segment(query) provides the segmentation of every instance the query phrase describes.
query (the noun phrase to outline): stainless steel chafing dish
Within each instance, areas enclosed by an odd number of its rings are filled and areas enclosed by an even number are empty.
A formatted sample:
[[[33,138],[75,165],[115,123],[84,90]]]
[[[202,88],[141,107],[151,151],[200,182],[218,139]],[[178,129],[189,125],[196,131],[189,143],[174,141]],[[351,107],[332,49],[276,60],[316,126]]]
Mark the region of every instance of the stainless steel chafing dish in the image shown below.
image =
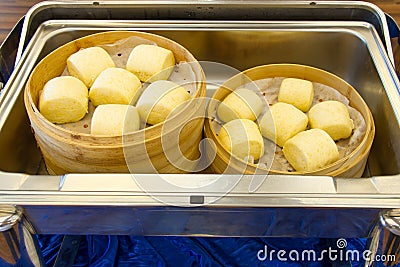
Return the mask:
[[[391,215],[382,218],[398,218],[386,209],[400,208],[400,84],[393,67],[392,51],[384,14],[373,5],[361,2],[275,2],[269,3],[253,1],[145,2],[111,2],[50,2],[37,5],[26,16],[19,45],[18,63],[0,96],[0,204],[19,206],[14,210],[7,209],[4,214],[24,214],[36,233],[93,234],[249,236],[335,237],[367,237],[374,227],[375,239],[379,237],[381,226],[375,227],[379,213]],[[227,194],[217,186],[210,193],[197,190],[163,191],[144,192],[128,174],[68,174],[60,176],[49,176],[44,170],[41,155],[32,135],[22,99],[25,82],[36,63],[51,51],[70,40],[96,32],[115,29],[137,30],[155,33],[173,39],[188,48],[198,60],[223,63],[241,70],[258,65],[273,63],[298,63],[322,68],[343,78],[357,89],[372,110],[376,126],[376,135],[363,178],[346,178],[291,176],[267,176],[256,192],[248,192],[249,184],[254,177],[244,176],[235,188]],[[206,181],[214,178],[215,174],[196,174],[184,175],[160,174],[172,180],[189,179]],[[229,73],[214,73],[206,69],[208,82],[219,84],[229,77]],[[151,174],[134,174],[138,178],[151,179]],[[208,88],[210,95],[215,88],[211,86]],[[176,206],[164,204],[173,202]]]

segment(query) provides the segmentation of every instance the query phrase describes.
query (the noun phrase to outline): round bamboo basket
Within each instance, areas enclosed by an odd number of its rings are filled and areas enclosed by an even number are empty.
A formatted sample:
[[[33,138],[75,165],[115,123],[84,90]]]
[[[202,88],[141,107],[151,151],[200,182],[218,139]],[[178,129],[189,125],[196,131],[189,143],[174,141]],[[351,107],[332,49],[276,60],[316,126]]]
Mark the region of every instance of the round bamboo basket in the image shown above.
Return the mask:
[[[303,79],[327,85],[337,90],[349,100],[351,106],[359,111],[363,116],[367,126],[366,132],[361,142],[357,148],[346,156],[333,163],[315,171],[305,172],[290,172],[272,169],[262,168],[255,164],[248,163],[230,154],[221,144],[218,139],[216,132],[212,126],[212,119],[208,118],[205,122],[205,136],[213,140],[216,146],[216,155],[211,167],[212,171],[219,173],[269,174],[314,175],[327,175],[337,177],[361,177],[363,173],[374,137],[375,129],[373,118],[371,113],[367,105],[355,89],[349,84],[342,79],[330,73],[320,69],[308,66],[292,64],[270,64],[249,69],[233,77],[225,82],[214,94],[212,98],[219,101],[211,101],[207,111],[208,114],[212,114],[217,108],[217,104],[225,98],[230,93],[237,88],[249,82],[267,78],[280,77],[290,77]]]
[[[119,136],[108,136],[94,135],[70,131],[50,122],[41,115],[37,107],[40,92],[47,81],[62,74],[66,66],[67,57],[81,49],[104,44],[112,44],[120,40],[134,36],[146,39],[154,42],[159,46],[171,50],[174,54],[176,62],[190,62],[195,76],[196,88],[193,99],[202,99],[205,95],[205,78],[202,68],[190,52],[176,42],[160,36],[148,33],[128,31],[113,31],[94,34],[72,41],[58,48],[41,60],[34,69],[26,85],[24,99],[26,108],[35,137],[43,155],[49,173],[54,174],[77,173],[94,173],[98,172],[113,173],[127,172],[144,173],[182,173],[189,172],[192,167],[189,163],[183,168],[177,167],[176,163],[171,163],[171,158],[165,155],[172,155],[166,149],[173,151],[179,148],[182,154],[188,161],[197,159],[200,154],[198,145],[202,137],[203,123],[202,115],[206,107],[199,101],[187,105],[179,112],[165,122],[148,127],[139,131]],[[181,157],[176,156],[172,160],[181,161]]]

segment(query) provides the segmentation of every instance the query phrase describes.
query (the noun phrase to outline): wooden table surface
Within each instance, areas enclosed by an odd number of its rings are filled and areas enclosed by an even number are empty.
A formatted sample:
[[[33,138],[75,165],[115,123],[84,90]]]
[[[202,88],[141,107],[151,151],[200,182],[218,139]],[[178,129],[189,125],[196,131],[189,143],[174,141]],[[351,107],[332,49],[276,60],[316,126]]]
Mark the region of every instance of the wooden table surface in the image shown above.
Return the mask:
[[[1,44],[13,27],[18,21],[32,6],[41,1],[35,0],[0,0],[0,42]]]
[[[0,44],[4,40],[12,28],[16,23],[28,10],[32,6],[41,1],[37,0],[0,0]],[[375,0],[369,1],[375,4],[381,8],[385,12],[389,14],[400,24],[400,0]]]

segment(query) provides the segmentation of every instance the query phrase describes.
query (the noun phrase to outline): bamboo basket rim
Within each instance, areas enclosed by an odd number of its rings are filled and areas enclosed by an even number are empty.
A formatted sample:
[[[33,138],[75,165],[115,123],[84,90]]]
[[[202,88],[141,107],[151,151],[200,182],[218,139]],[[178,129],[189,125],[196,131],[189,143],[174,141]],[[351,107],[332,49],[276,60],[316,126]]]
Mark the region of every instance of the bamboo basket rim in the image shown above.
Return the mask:
[[[360,161],[353,160],[351,163],[342,168],[343,165],[338,169],[332,171],[328,173],[327,174],[327,175],[335,177],[355,167],[359,162]],[[363,152],[362,152],[358,158],[362,159],[361,160],[368,156],[371,147],[369,146],[367,146]],[[375,129],[372,129],[368,139],[371,140],[371,144],[373,140],[374,139]],[[348,178],[347,176],[346,178]]]
[[[93,138],[105,140],[110,139],[110,140],[120,139],[126,136],[129,137],[140,134],[145,134],[145,131],[157,131],[162,129],[166,121],[171,122],[176,121],[179,117],[179,115],[186,114],[185,118],[191,116],[186,111],[189,105],[185,104],[186,107],[163,122],[158,123],[131,133],[124,133],[121,135],[99,135],[68,130],[47,120],[40,112],[36,103],[33,102],[30,86],[32,77],[39,65],[44,64],[50,57],[76,42],[80,42],[94,38],[103,35],[123,34],[127,35],[117,40],[120,40],[138,35],[144,38],[147,36],[165,41],[174,45],[185,51],[186,55],[190,60],[185,63],[195,64],[197,68],[194,72],[197,79],[194,81],[196,85],[196,91],[193,97],[188,101],[191,101],[202,96],[202,91],[205,90],[205,74],[200,64],[190,51],[177,42],[162,36],[146,32],[138,31],[116,30],[114,31],[106,31],[88,35],[73,40],[57,48],[47,55],[36,64],[30,75],[25,87],[24,99],[28,114],[34,114],[37,116],[28,116],[32,119],[40,123],[44,123],[52,129],[65,134],[89,138]],[[150,139],[146,137],[146,141],[151,141],[158,138],[158,136],[152,136]],[[52,133],[51,134],[60,138],[54,131],[47,131],[46,134]],[[100,42],[96,45],[107,44],[110,42]],[[78,138],[74,141],[79,141],[82,139]],[[93,147],[92,143],[87,145]],[[105,144],[100,144],[97,146],[102,146]],[[115,144],[115,148],[120,145]],[[69,140],[71,138],[64,138]],[[110,142],[112,145],[114,142]]]
[[[231,81],[243,75],[247,78],[249,82],[253,82],[257,80],[251,78],[251,74],[261,69],[266,69],[274,67],[283,68],[287,67],[301,69],[308,69],[322,73],[336,80],[350,88],[355,97],[359,99],[365,108],[367,114],[364,114],[349,103],[349,106],[351,106],[361,113],[366,123],[367,128],[362,140],[358,146],[350,153],[344,157],[328,165],[313,171],[295,171],[291,172],[271,169],[263,168],[254,163],[245,162],[244,160],[228,152],[224,145],[220,142],[213,126],[212,125],[212,118],[206,118],[205,124],[206,132],[210,131],[212,136],[224,151],[224,152],[242,163],[255,169],[267,171],[274,174],[291,175],[310,175],[322,172],[327,169],[338,167],[326,173],[327,176],[330,173],[335,173],[339,174],[340,170],[343,165],[363,148],[368,148],[364,150],[369,151],[373,141],[375,133],[375,126],[372,114],[367,104],[355,88],[343,79],[334,74],[319,68],[300,64],[284,63],[278,63],[276,64],[269,64],[257,66],[246,70],[231,77],[220,86],[213,95],[211,99],[216,99],[215,96],[220,89],[224,88],[232,91],[237,88],[231,89],[225,86],[223,86]],[[357,159],[353,162],[345,167],[345,171],[349,166],[353,166],[360,160],[358,160],[361,156],[365,156],[363,151]],[[220,155],[225,162],[225,163],[229,163],[224,155]],[[370,144],[365,145],[368,140],[371,140]],[[265,78],[273,78],[267,75]],[[285,76],[280,77],[291,78]],[[351,99],[348,100],[352,103]],[[339,91],[342,95],[344,94]],[[246,166],[245,170],[247,170]]]

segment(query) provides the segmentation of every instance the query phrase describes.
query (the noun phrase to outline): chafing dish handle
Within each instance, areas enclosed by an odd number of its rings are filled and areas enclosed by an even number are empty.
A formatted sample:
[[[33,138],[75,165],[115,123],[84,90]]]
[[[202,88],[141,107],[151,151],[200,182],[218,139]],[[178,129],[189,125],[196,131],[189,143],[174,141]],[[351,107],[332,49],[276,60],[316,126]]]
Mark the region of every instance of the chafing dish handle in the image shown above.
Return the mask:
[[[400,209],[394,209],[392,210],[385,210],[380,212],[379,219],[375,226],[371,232],[370,237],[370,242],[369,249],[366,251],[370,253],[367,258],[365,265],[367,267],[378,266],[376,265],[384,263],[384,266],[394,266],[400,263]]]
[[[19,207],[11,205],[0,205],[0,266],[3,263],[14,264],[18,263],[22,266],[31,266],[38,267],[45,266],[43,261],[35,234],[35,231],[32,225],[23,213],[23,209]]]

